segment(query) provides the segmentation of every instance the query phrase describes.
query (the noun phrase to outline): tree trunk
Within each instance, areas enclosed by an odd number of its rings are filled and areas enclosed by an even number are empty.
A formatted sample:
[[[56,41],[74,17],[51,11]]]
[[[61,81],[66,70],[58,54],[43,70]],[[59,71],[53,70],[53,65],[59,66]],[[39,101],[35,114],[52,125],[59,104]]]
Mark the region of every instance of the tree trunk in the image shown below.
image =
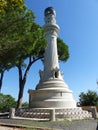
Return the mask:
[[[24,77],[22,74],[22,70],[21,66],[18,66],[19,76],[19,91],[17,104],[17,108],[21,108],[22,106],[22,100],[23,96],[24,88],[26,81],[27,71],[25,71]]]
[[[3,81],[4,73],[3,71],[1,74],[0,72],[0,93],[1,91]]]
[[[21,108],[22,101],[24,86],[23,88],[23,84],[22,81],[23,83],[22,78],[22,71],[21,66],[17,66],[19,74],[19,91],[18,95],[17,108]]]
[[[41,57],[31,60],[31,57],[29,57],[29,63],[26,68],[24,75],[22,74],[22,70],[21,65],[17,66],[19,74],[19,91],[17,104],[17,108],[21,108],[22,106],[22,101],[24,89],[27,77],[28,72],[30,69],[33,63],[34,63],[40,59],[43,57]]]
[[[16,66],[18,67],[19,75],[19,91],[17,104],[17,108],[21,108],[22,106],[22,101],[24,89],[27,77],[28,71],[29,71],[31,66],[34,62],[32,61],[31,63],[31,58],[30,56],[29,60],[30,58],[29,63],[26,68],[24,75],[22,73],[22,69],[20,64],[20,66]]]
[[[19,86],[19,91],[17,104],[17,108],[21,108],[22,106],[22,97],[23,97],[24,85],[23,85]],[[21,83],[22,84],[22,80]]]

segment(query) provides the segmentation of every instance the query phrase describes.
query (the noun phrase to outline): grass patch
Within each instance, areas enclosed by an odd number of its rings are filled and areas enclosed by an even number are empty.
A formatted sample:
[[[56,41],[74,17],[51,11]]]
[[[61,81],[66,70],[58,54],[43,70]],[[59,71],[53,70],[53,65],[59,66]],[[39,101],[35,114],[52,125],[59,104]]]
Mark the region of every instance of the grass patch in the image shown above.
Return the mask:
[[[64,120],[50,121],[40,121],[26,120],[21,120],[17,122],[22,125],[28,127],[23,130],[56,130],[63,126],[63,127],[68,125],[71,124],[72,121]]]
[[[72,123],[77,123],[86,121],[90,121],[92,119],[79,120],[75,120],[71,121],[64,119],[66,120],[62,120],[50,121],[41,121],[27,120],[23,119],[25,120],[21,120],[17,119],[19,120],[15,119],[2,119],[4,120],[0,119],[0,123],[3,124],[5,124],[5,126],[9,126],[7,125],[14,127],[20,127],[24,129],[25,130],[60,130],[61,128],[64,129],[65,127],[69,127],[67,126],[74,124]]]

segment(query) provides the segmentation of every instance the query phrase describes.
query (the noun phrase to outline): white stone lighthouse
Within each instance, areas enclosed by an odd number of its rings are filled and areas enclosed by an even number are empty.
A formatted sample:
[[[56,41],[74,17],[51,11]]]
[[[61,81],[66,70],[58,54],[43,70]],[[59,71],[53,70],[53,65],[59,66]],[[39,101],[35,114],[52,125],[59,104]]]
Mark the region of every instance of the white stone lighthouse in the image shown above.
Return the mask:
[[[73,95],[71,90],[69,90],[68,85],[64,82],[63,78],[63,74],[60,71],[59,63],[58,60],[57,43],[57,39],[58,33],[60,29],[58,25],[56,23],[56,13],[54,9],[55,8],[49,7],[47,8],[46,8],[44,13],[45,21],[44,29],[46,34],[46,38],[48,42],[47,48],[46,48],[44,56],[44,69],[43,71],[39,71],[40,76],[40,80],[37,86],[36,85],[36,90],[29,90],[29,106],[32,108],[74,108],[76,107],[76,103],[74,99],[73,100]]]

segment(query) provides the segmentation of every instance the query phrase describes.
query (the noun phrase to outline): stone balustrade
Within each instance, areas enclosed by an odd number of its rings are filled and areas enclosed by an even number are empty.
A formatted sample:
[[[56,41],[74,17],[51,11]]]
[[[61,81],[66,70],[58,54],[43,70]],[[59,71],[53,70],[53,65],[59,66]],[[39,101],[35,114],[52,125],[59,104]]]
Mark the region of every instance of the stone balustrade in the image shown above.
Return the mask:
[[[75,108],[71,108],[63,109],[59,108],[61,109],[57,109],[51,108],[52,109],[44,108],[21,108],[16,110],[12,109],[11,111],[12,115],[11,113],[10,116],[12,118],[18,117],[25,118],[31,118],[33,120],[51,120],[55,121],[57,119],[66,119],[70,120],[83,119],[91,118],[93,117],[92,112],[85,111],[83,110],[79,107]]]

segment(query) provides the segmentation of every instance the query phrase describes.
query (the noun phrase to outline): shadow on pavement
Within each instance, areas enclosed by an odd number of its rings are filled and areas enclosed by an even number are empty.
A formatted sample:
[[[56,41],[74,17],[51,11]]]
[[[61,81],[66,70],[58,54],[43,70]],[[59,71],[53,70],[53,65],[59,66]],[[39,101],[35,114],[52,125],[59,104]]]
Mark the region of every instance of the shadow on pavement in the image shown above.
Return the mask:
[[[97,124],[96,130],[98,130],[98,121]]]

